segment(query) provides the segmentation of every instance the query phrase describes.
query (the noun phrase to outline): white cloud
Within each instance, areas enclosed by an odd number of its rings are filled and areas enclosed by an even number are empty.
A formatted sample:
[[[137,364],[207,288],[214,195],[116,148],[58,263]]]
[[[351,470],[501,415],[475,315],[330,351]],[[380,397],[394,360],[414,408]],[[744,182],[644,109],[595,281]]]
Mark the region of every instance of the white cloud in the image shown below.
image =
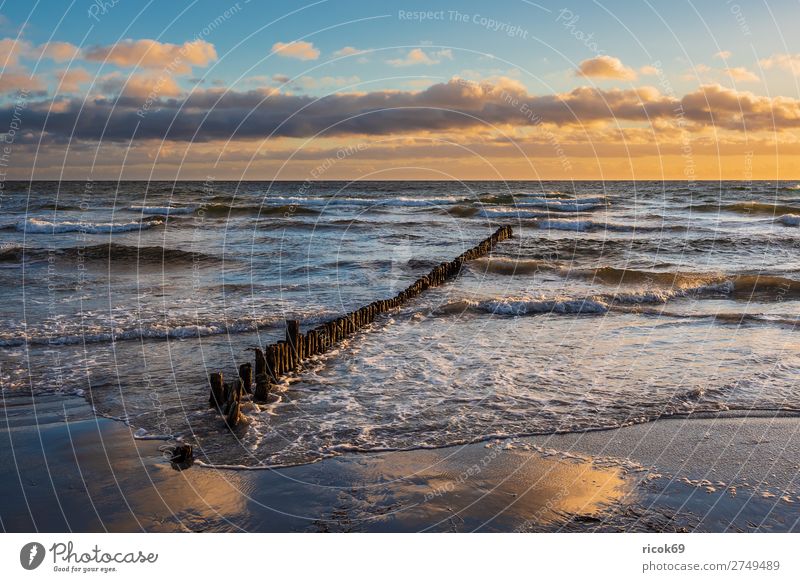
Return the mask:
[[[320,55],[320,51],[311,43],[303,41],[297,41],[289,43],[277,42],[272,46],[272,51],[281,56],[288,58],[292,58],[300,60],[314,60],[318,59]]]
[[[437,64],[446,59],[453,60],[452,49],[444,49],[437,51],[432,51],[426,52],[420,48],[416,48],[409,51],[405,57],[401,58],[388,60],[387,63],[396,67],[404,67],[418,65],[432,65]]]
[[[740,82],[757,82],[761,79],[754,73],[743,67],[726,68],[725,71],[732,80]]]
[[[794,76],[800,76],[800,54],[775,54],[765,59],[762,59],[758,62],[766,69],[780,69],[791,72]]]

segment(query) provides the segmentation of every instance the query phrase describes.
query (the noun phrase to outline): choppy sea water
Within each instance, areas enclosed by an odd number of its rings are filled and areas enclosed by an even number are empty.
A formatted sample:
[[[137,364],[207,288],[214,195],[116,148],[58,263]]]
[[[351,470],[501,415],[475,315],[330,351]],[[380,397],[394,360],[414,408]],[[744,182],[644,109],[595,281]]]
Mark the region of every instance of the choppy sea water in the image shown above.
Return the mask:
[[[277,465],[304,463],[347,452],[433,447],[520,435],[602,429],[698,411],[800,411],[800,340],[800,187],[795,183],[566,182],[144,183],[7,183],[0,210],[0,375],[4,398],[22,393],[83,395],[98,413],[125,421],[143,438],[171,435],[195,442],[210,462],[220,464]],[[251,348],[281,339],[283,318],[299,318],[304,328],[394,294],[441,261],[452,259],[505,223],[513,226],[516,237],[500,244],[490,258],[473,261],[458,280],[427,292],[308,366],[300,376],[283,385],[273,403],[246,411],[250,424],[233,436],[207,407],[207,373],[218,369],[232,377],[238,364],[252,359]]]

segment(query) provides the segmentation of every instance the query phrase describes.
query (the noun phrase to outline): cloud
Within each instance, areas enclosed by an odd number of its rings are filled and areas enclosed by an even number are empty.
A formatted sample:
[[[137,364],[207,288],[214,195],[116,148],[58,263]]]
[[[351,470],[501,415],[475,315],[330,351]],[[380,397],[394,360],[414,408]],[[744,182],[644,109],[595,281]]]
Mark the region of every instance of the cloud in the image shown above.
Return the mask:
[[[408,52],[406,56],[402,58],[388,60],[387,63],[395,67],[404,67],[418,65],[434,65],[440,63],[443,59],[453,60],[452,49],[444,49],[427,53],[420,48],[414,48]]]
[[[723,50],[718,52],[713,55],[713,58],[721,59],[725,60],[731,57],[733,53],[731,51],[727,50]]]
[[[182,45],[170,44],[148,39],[137,40],[127,39],[111,45],[91,47],[85,51],[84,56],[85,60],[101,62],[106,61],[121,67],[138,67],[156,69],[168,69],[177,74],[183,74],[190,73],[193,66],[207,66],[210,62],[217,61],[217,55],[214,45],[202,40],[187,42]]]
[[[800,54],[775,54],[765,59],[761,59],[759,62],[762,67],[766,69],[781,69],[790,72],[796,76],[800,76]]]
[[[314,60],[318,59],[320,55],[320,51],[311,43],[303,41],[297,41],[289,43],[277,42],[272,46],[272,51],[280,56],[302,60]]]
[[[31,45],[27,41],[10,38],[0,39],[0,64],[0,68],[17,65],[21,56],[26,56],[31,50]]]
[[[659,74],[659,70],[657,67],[650,65],[646,65],[639,68],[639,73],[646,76],[655,76]]]
[[[38,46],[36,52],[43,58],[47,58],[56,62],[63,62],[68,61],[78,56],[81,50],[76,46],[70,43],[64,42],[49,42]]]
[[[165,75],[153,75],[139,74],[125,75],[115,72],[99,78],[96,86],[105,93],[138,101],[142,105],[146,99],[157,98],[176,97],[182,94],[182,90],[171,76]]]
[[[59,62],[64,62],[72,59],[80,54],[80,49],[76,46],[70,43],[64,42],[50,42],[35,46],[26,40],[10,38],[0,39],[0,61],[0,69],[4,66],[13,66],[18,64],[20,59],[25,59],[36,60],[47,59]]]
[[[601,55],[582,61],[579,66],[575,76],[582,76],[590,78],[600,78],[611,79],[632,80],[636,78],[636,72],[626,66],[617,58],[606,55]]]
[[[42,91],[46,89],[46,85],[42,79],[35,75],[32,76],[29,71],[20,67],[11,66],[0,71],[0,94],[11,93],[19,91],[34,92]]]
[[[89,82],[92,77],[87,71],[81,68],[75,68],[66,70],[56,71],[55,75],[59,83],[59,93],[77,93],[80,89],[80,85]]]
[[[421,91],[386,90],[369,92],[336,93],[318,99],[309,95],[291,95],[267,87],[240,92],[224,88],[199,89],[181,96],[177,85],[158,86],[159,78],[127,78],[128,88],[122,89],[126,78],[119,75],[104,78],[104,90],[123,94],[116,98],[97,98],[85,103],[80,99],[70,99],[61,110],[46,116],[49,101],[32,101],[26,113],[26,125],[32,133],[45,131],[49,140],[128,140],[138,124],[137,139],[164,139],[168,141],[211,141],[219,139],[263,139],[269,136],[298,138],[314,136],[380,135],[487,130],[500,126],[515,131],[546,124],[579,129],[637,123],[643,128],[671,128],[696,132],[710,127],[735,131],[778,131],[800,128],[800,100],[783,97],[766,97],[709,84],[679,98],[661,93],[653,87],[602,90],[595,87],[580,87],[564,93],[532,95],[517,80],[503,79],[479,84],[458,79],[432,85]],[[144,117],[137,114],[150,91],[157,94]],[[13,114],[8,106],[0,111],[0,123]]]
[[[681,105],[687,113],[687,117],[696,122],[734,130],[745,130],[750,131],[795,129],[800,127],[800,100],[784,97],[774,97],[758,96],[750,92],[737,91],[717,85],[707,85],[681,98]]]
[[[320,78],[316,78],[309,76],[303,76],[291,83],[295,87],[308,90],[335,87],[342,87],[354,85],[361,81],[358,76],[344,77],[325,76]]]
[[[754,73],[743,67],[735,67],[733,68],[728,68],[724,70],[732,80],[739,82],[757,82],[761,79]]]
[[[334,56],[339,57],[349,56],[356,55],[363,53],[364,51],[355,48],[351,46],[346,46],[334,52]]]

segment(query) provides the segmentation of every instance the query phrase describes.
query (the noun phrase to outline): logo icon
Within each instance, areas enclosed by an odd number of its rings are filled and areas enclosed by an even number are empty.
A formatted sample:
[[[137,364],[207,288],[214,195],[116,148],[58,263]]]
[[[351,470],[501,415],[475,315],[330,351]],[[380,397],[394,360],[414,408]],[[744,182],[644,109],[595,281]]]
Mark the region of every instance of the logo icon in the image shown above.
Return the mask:
[[[44,559],[46,554],[44,546],[37,542],[30,542],[23,546],[20,552],[20,562],[23,568],[27,570],[33,570],[40,566]]]

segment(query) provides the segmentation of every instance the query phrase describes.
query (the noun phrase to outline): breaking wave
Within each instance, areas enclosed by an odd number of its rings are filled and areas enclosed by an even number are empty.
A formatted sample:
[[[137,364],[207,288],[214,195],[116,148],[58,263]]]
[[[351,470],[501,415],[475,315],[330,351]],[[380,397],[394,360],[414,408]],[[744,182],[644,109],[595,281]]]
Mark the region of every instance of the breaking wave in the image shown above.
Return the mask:
[[[52,221],[36,218],[30,218],[19,222],[16,226],[18,231],[31,233],[50,233],[83,232],[93,234],[99,234],[143,230],[163,224],[163,219],[151,219],[140,221],[134,221],[122,223],[118,222],[101,222],[65,221]]]

